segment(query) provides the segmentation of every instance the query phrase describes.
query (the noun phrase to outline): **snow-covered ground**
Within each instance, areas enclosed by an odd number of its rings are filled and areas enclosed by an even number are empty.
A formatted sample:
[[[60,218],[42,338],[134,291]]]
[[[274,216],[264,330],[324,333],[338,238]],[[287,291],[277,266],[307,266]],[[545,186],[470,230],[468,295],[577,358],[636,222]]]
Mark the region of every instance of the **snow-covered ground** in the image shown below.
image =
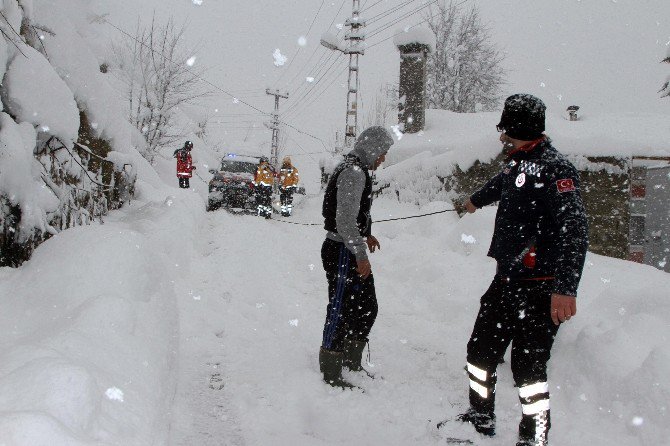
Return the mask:
[[[290,221],[317,224],[297,225],[222,212],[205,213],[207,171],[225,151],[252,150],[268,152],[269,132],[262,124],[268,116],[253,112],[223,90],[266,110],[270,105],[265,87],[292,87],[292,94],[310,72],[307,59],[318,46],[318,31],[343,21],[347,14],[337,12],[340,2],[326,2],[320,15],[314,0],[299,0],[281,5],[273,1],[101,0],[3,0],[0,4],[17,30],[24,13],[46,28],[45,49],[61,83],[40,68],[46,63],[33,52],[12,60],[4,88],[16,85],[13,114],[26,120],[21,130],[2,124],[8,149],[2,152],[2,184],[12,183],[26,203],[39,197],[15,178],[29,179],[36,125],[46,125],[74,139],[76,115],[50,106],[58,95],[44,90],[71,90],[60,102],[85,105],[116,149],[133,161],[139,175],[136,201],[106,217],[105,223],[63,231],[39,247],[30,261],[15,269],[0,267],[0,446],[383,445],[436,445],[462,433],[457,425],[436,433],[434,423],[462,411],[466,402],[465,349],[481,295],[493,277],[494,263],[484,256],[493,230],[493,207],[459,219],[453,212],[375,225],[383,249],[371,256],[380,309],[371,337],[371,362],[378,379],[348,376],[366,391],[336,391],[322,382],[316,361],[327,300],[325,276],[319,262],[322,237],[317,164],[324,145],[301,130],[328,140],[341,125],[346,88],[343,79],[289,121],[287,151],[295,156],[309,195],[300,201]],[[560,149],[571,153],[667,155],[667,103],[658,98],[669,37],[663,28],[669,9],[667,0],[612,0],[540,2],[504,0],[478,3],[505,51],[510,72],[509,92],[528,91],[539,95],[549,104],[549,131]],[[554,445],[653,446],[668,444],[670,387],[669,275],[650,267],[590,254],[579,293],[577,317],[561,328],[550,365]],[[197,139],[193,155],[198,168],[190,190],[177,190],[171,148],[166,149],[153,167],[141,160],[112,83],[97,71],[112,46],[126,38],[112,25],[131,32],[139,18],[164,20],[169,15],[187,19],[189,41],[204,40],[198,62],[212,68],[206,78],[218,88],[210,106],[221,119],[209,134],[212,147]],[[499,149],[493,129],[498,114],[459,116],[430,112],[427,132],[404,138],[389,155],[389,167],[380,177],[419,177],[427,188],[456,161],[465,169],[476,159],[489,159]],[[513,445],[520,409],[507,362],[500,367],[498,398],[499,436],[477,441],[482,445]],[[367,52],[362,64],[362,88],[368,92],[397,78],[398,60],[391,38]],[[376,220],[450,209],[450,205],[433,198],[420,207],[381,197],[372,209]],[[560,118],[566,105],[580,104],[583,122],[568,122]],[[407,1],[373,2],[368,17]],[[296,61],[277,68],[272,57],[277,48]],[[23,165],[5,154],[17,153],[24,142]],[[418,194],[417,187],[408,181],[401,193]],[[369,43],[380,43],[394,32],[391,28]],[[46,116],[30,114],[32,108],[51,111]],[[396,25],[412,25],[421,19],[415,16]]]
[[[374,228],[383,248],[371,256],[380,306],[379,316],[371,335],[371,357],[378,380],[351,376],[366,392],[334,390],[320,380],[317,358],[327,299],[325,275],[320,264],[321,227],[296,225],[222,212],[206,213],[199,193],[167,188],[144,191],[147,198],[109,216],[105,223],[67,231],[40,246],[31,260],[18,269],[0,268],[0,326],[7,327],[0,341],[0,443],[13,446],[66,445],[312,445],[349,444],[372,445],[442,444],[446,436],[459,433],[456,425],[445,432],[435,432],[434,422],[458,413],[466,402],[467,380],[463,372],[466,345],[478,306],[478,299],[491,279],[495,264],[485,257],[495,209],[489,208],[459,220],[454,213],[377,224]],[[578,316],[561,328],[550,365],[553,418],[552,443],[567,445],[667,445],[670,359],[667,292],[670,276],[653,268],[590,254],[579,293]],[[513,444],[520,411],[508,364],[501,365],[498,397],[499,435],[494,439],[481,439],[480,444]],[[372,209],[376,220],[450,208],[438,201],[420,208],[380,198]],[[320,223],[320,195],[304,197],[291,222]]]

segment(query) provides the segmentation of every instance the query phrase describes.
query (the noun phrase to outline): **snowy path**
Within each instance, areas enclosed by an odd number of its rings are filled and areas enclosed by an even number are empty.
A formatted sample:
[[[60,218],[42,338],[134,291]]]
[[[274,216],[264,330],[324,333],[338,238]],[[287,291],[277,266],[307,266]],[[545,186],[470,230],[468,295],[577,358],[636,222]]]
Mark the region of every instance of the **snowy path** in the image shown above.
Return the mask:
[[[316,362],[327,298],[325,277],[320,262],[322,227],[293,225],[223,212],[204,213],[204,203],[186,191],[147,193],[144,200],[109,215],[105,223],[66,231],[40,246],[30,262],[18,269],[0,268],[0,326],[8,327],[0,344],[0,444],[28,446],[76,446],[365,445],[440,445],[449,436],[459,436],[459,425],[449,424],[446,432],[434,432],[434,422],[456,415],[464,406],[468,384],[463,372],[466,345],[481,295],[493,275],[494,263],[485,257],[495,209],[485,209],[459,220],[452,213],[380,224],[372,228],[383,248],[371,256],[379,303],[379,315],[370,337],[374,371],[384,377],[373,381],[350,375],[366,392],[336,390],[323,383]],[[603,446],[642,446],[663,444],[668,437],[668,325],[670,276],[653,268],[589,254],[580,293],[578,316],[560,331],[549,367],[552,399],[552,444]],[[478,446],[513,444],[520,411],[508,363],[500,366],[497,399],[498,433],[495,439],[478,439]],[[445,203],[432,203],[420,209],[379,198],[373,209],[374,220],[445,209]],[[292,222],[320,222],[320,197],[312,197],[296,210]]]
[[[320,261],[320,247],[324,234],[320,226],[299,226],[217,211],[208,215],[199,235],[198,257],[191,259],[190,275],[176,280],[181,320],[179,378],[172,419],[171,445],[200,444],[345,444],[356,438],[359,444],[390,444],[431,443],[439,439],[431,432],[429,420],[455,414],[463,392],[446,391],[451,386],[463,387],[461,357],[465,342],[464,333],[454,333],[456,352],[445,352],[441,336],[435,336],[437,329],[447,334],[449,321],[460,317],[444,308],[431,308],[427,294],[435,294],[435,277],[443,276],[435,263],[425,271],[418,271],[419,258],[408,262],[407,253],[396,249],[387,234],[395,238],[402,233],[402,224],[380,232],[382,251],[371,258],[378,272],[379,318],[372,336],[372,360],[383,379],[363,383],[367,393],[334,391],[321,382],[316,360],[325,309],[326,285]],[[320,222],[320,200],[317,196],[299,207],[291,221]],[[421,284],[414,283],[422,277],[431,278]],[[385,425],[384,432],[370,427]]]

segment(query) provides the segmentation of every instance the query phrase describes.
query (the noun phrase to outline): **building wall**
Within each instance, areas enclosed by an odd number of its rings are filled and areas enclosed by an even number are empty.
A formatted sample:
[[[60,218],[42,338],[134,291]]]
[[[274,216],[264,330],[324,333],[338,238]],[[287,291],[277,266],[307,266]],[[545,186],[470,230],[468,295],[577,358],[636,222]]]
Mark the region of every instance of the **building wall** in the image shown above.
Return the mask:
[[[599,170],[580,170],[581,189],[589,224],[589,250],[598,254],[627,260],[629,255],[630,189],[630,169],[627,161],[612,157],[587,157],[588,161],[604,167]]]

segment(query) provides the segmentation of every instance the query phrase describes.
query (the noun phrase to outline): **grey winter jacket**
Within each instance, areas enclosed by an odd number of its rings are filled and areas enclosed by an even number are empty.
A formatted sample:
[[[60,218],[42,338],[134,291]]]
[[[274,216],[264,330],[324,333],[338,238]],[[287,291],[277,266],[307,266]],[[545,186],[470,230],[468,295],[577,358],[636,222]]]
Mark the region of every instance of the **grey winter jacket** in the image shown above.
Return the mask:
[[[358,261],[367,259],[366,242],[357,225],[357,219],[360,209],[361,199],[366,183],[366,175],[358,165],[350,165],[343,169],[337,177],[336,182],[337,191],[336,206],[336,222],[337,232],[328,231],[326,237],[332,240],[345,243],[349,251],[353,253]],[[364,168],[371,169],[378,158],[387,152],[394,142],[391,133],[381,126],[373,126],[362,132],[349,154],[357,157]]]

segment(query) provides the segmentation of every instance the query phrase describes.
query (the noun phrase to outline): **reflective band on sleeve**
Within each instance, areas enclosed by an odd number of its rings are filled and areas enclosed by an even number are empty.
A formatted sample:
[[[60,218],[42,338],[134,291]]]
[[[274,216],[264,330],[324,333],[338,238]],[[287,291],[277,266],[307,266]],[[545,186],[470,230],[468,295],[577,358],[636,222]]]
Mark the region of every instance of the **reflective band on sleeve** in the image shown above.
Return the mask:
[[[543,411],[548,411],[550,407],[549,399],[543,399],[531,404],[522,404],[522,411],[524,415],[535,415]]]
[[[528,385],[519,388],[519,396],[522,398],[528,398],[539,394],[548,393],[549,390],[547,382],[540,382]]]
[[[475,366],[469,363],[467,363],[467,368],[468,372],[475,376],[478,379],[482,381],[486,381],[487,379],[487,375],[488,375],[486,371]]]
[[[485,399],[489,398],[488,397],[488,389],[475,381],[471,380],[470,381],[470,387],[481,396]]]

